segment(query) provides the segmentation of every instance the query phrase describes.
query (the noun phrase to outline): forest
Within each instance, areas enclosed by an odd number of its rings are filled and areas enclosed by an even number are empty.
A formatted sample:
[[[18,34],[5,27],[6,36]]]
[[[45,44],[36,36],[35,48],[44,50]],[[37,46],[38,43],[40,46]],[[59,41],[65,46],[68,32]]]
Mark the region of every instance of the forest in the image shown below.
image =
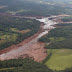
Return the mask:
[[[40,22],[33,19],[17,18],[8,16],[0,16],[0,50],[5,48],[13,44],[16,44],[29,37],[35,35],[33,34],[37,33],[40,27]]]
[[[63,48],[72,49],[72,24],[59,24],[56,26],[61,26],[61,27],[51,30],[48,34],[39,39],[39,41],[45,42],[46,44],[46,48],[49,49],[59,49]],[[48,44],[49,43],[51,44]]]
[[[64,7],[64,5],[61,5],[61,6],[57,3],[58,4],[54,4],[55,2],[51,4],[48,4],[47,1],[42,3],[39,3],[43,1],[37,1],[39,0],[35,1],[31,0],[33,1],[27,0],[28,1],[24,0],[11,0],[13,1],[7,0],[0,0],[0,5],[2,6],[6,6],[8,7],[0,8],[0,13],[8,13],[18,15],[23,15],[36,16],[45,16],[52,15],[65,14],[72,14],[72,11],[70,7]],[[53,1],[52,0],[52,2],[53,2]]]
[[[18,60],[15,59],[13,60],[1,61],[0,64],[0,72],[54,72],[50,69],[46,67],[48,66],[41,64],[43,63],[38,63],[30,59],[16,59]],[[12,68],[12,69],[11,70],[11,68]]]
[[[35,62],[34,60],[28,59],[10,59],[12,60],[0,61],[0,72],[71,72],[72,70],[72,68],[68,68],[64,70],[58,71],[54,70],[56,71],[54,71],[50,69],[45,65],[41,63]]]

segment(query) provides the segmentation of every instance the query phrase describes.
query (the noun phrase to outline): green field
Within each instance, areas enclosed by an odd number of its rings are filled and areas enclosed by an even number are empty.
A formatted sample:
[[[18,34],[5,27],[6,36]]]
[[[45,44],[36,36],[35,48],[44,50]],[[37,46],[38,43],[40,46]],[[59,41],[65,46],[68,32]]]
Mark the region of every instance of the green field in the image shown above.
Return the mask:
[[[58,70],[65,70],[63,69],[72,67],[72,49],[48,49],[48,53],[50,51],[52,51],[52,55],[49,60],[45,63],[49,68],[55,70],[55,69]]]

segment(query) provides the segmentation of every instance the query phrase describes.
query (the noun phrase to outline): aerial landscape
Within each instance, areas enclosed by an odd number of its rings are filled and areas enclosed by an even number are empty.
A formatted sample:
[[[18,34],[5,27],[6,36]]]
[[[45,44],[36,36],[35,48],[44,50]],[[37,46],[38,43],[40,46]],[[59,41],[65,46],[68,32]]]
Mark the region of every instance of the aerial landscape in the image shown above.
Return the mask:
[[[72,72],[72,0],[0,0],[0,72]]]

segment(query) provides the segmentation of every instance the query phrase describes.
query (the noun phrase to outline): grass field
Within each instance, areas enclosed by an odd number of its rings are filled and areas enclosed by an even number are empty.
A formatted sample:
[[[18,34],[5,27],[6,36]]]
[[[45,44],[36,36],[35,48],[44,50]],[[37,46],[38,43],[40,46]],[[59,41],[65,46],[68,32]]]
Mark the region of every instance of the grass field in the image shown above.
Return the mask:
[[[10,67],[12,68],[4,68],[0,69],[0,70],[4,70],[15,69],[15,67]]]
[[[72,67],[72,49],[48,49],[48,51],[52,51],[52,55],[49,60],[45,63],[48,67],[54,70],[56,69],[57,70],[65,70],[63,69]]]
[[[6,34],[0,35],[0,39],[1,41],[4,40],[8,40],[15,41],[17,38],[17,34],[11,33],[13,34],[9,33],[11,34]]]
[[[31,31],[30,29],[20,30],[19,30],[16,28],[11,28],[10,30],[14,32],[18,32],[23,34]]]

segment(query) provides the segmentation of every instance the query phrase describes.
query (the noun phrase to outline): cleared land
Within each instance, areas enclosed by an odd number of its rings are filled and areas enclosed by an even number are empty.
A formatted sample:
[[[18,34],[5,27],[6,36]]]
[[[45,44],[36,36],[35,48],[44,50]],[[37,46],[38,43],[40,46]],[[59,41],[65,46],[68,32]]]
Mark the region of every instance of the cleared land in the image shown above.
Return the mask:
[[[49,60],[45,63],[48,67],[54,70],[56,69],[57,70],[65,70],[63,69],[72,67],[72,49],[48,49],[48,53],[50,51],[52,51],[52,55]]]

